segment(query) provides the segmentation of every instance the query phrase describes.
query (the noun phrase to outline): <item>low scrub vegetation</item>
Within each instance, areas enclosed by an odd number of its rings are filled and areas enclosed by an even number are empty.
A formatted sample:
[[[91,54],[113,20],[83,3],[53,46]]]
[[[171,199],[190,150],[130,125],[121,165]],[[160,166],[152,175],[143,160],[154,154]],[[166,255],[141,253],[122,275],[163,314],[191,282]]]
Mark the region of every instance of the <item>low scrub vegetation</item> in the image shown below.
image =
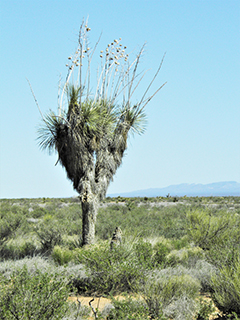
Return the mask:
[[[91,316],[100,319],[148,319],[201,320],[214,319],[240,319],[240,238],[239,233],[240,215],[240,197],[205,198],[167,198],[108,198],[101,204],[96,227],[97,240],[95,245],[81,247],[81,210],[77,198],[65,199],[36,199],[0,200],[0,319],[50,319],[73,320],[87,319]],[[82,305],[80,297],[77,303],[70,304],[68,297],[72,295],[79,297],[84,295],[98,297],[109,297],[112,303],[101,310]],[[117,225],[123,230],[121,245],[110,248],[110,240]]]

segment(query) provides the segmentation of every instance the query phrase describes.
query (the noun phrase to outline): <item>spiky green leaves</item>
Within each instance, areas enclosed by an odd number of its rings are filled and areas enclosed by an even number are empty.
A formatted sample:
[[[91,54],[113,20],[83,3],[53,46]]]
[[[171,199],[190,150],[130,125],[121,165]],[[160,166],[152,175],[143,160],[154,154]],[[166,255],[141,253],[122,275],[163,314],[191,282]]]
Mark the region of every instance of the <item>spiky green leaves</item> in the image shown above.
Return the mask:
[[[54,112],[50,110],[48,114],[46,115],[42,121],[42,125],[39,126],[38,131],[38,135],[37,140],[38,138],[40,148],[44,150],[48,150],[50,154],[51,153],[56,149],[57,142],[59,138],[59,134],[63,128],[64,127],[65,119],[59,116],[56,116]]]
[[[147,118],[146,120],[146,115],[143,109],[136,105],[131,107],[128,106],[123,108],[121,115],[121,119],[129,128],[130,132],[139,134],[143,134],[146,128]]]
[[[69,102],[67,116],[67,120],[73,134],[74,135],[79,137],[83,142],[84,140],[85,145],[89,144],[91,140],[98,141],[104,136],[109,136],[113,135],[114,130],[117,120],[117,115],[116,108],[107,101],[101,100],[93,102],[95,101],[88,99],[84,101],[80,102],[79,97],[80,88],[77,88],[73,86],[68,86],[68,98]]]

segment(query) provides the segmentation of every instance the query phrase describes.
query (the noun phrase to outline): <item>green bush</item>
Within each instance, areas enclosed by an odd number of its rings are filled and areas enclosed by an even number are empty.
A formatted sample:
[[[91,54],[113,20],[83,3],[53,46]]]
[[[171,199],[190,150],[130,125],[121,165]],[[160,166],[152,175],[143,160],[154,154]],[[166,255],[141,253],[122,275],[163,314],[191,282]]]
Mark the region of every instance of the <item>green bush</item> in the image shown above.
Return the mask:
[[[68,309],[67,299],[68,297],[68,287],[64,281],[64,278],[58,274],[53,275],[48,273],[41,273],[38,269],[34,274],[30,275],[26,266],[24,268],[13,273],[8,279],[1,275],[0,278],[0,318],[3,320],[19,319],[18,320],[32,319],[37,320],[50,320],[61,319],[66,313]]]
[[[215,245],[219,245],[225,242],[231,236],[235,235],[239,240],[238,229],[239,231],[239,218],[235,215],[225,212],[219,212],[216,216],[212,211],[204,209],[206,210],[195,210],[187,212],[187,228],[189,239],[194,242],[194,244],[200,247],[205,250],[208,250]]]
[[[60,265],[64,265],[68,263],[73,260],[74,260],[74,253],[73,251],[68,249],[69,248],[62,248],[59,246],[55,246],[52,251],[51,256],[53,258],[54,262]]]
[[[178,250],[172,250],[166,257],[166,263],[168,266],[172,266],[172,267],[177,265],[180,264],[184,266],[190,266],[195,265],[197,261],[203,259],[205,254],[204,255],[204,251],[199,247],[185,247],[185,248]]]
[[[181,317],[178,319],[191,319],[193,312],[196,312],[196,307],[195,300],[199,293],[200,287],[200,282],[187,274],[177,275],[166,273],[164,270],[160,271],[151,272],[147,278],[142,286],[140,286],[138,290],[142,295],[147,304],[151,314],[153,317],[157,317],[162,310],[166,317],[170,317],[174,319],[176,314]],[[186,306],[180,312],[179,305],[183,304],[182,305]],[[184,298],[181,304],[177,303]]]
[[[121,300],[119,300],[112,298],[112,303],[114,308],[111,309],[110,313],[107,318],[109,320],[145,320],[149,318],[150,314],[148,307],[144,301],[139,300],[131,298],[132,297],[126,297],[125,299]],[[161,314],[158,315],[158,316],[153,319],[156,319],[161,320],[165,320],[166,318]]]
[[[19,228],[22,223],[24,219],[24,216],[23,216],[21,211],[20,210],[16,212],[10,212],[12,211],[6,212],[0,212],[0,245],[7,241],[10,238],[15,236],[16,234],[17,229]]]
[[[34,208],[31,212],[31,217],[36,219],[41,218],[45,215],[46,215],[47,212],[46,209],[39,207]]]
[[[220,310],[226,314],[230,314],[235,313],[240,317],[240,259],[236,258],[232,263],[227,266],[225,266],[221,269],[216,274],[212,276],[212,298],[216,305]]]
[[[224,243],[216,244],[210,248],[211,249],[206,252],[206,258],[208,262],[209,262],[217,268],[220,269],[223,267],[226,267],[232,264],[235,260],[235,259],[239,257],[240,250],[240,246],[239,241],[234,235],[229,235],[229,237]]]
[[[122,245],[117,247],[113,250],[110,250],[109,243],[101,243],[98,245],[92,246],[88,248],[76,249],[76,261],[85,265],[89,270],[89,277],[91,280],[87,287],[87,292],[110,293],[127,292],[131,291],[133,284],[140,281],[143,277],[144,266],[139,263],[132,246]],[[85,290],[85,288],[80,288],[80,290]]]
[[[41,251],[40,250],[39,246],[35,243],[34,239],[19,237],[15,239],[11,239],[3,245],[2,244],[1,251],[1,257],[5,259],[19,259],[23,258],[27,256],[33,256],[39,253]]]
[[[169,245],[163,242],[157,242],[153,247],[154,254],[153,261],[154,265],[156,266],[160,265],[160,266],[164,265],[166,261],[166,257],[168,253],[169,253],[171,249],[170,249]]]
[[[55,245],[60,245],[62,242],[63,227],[59,226],[57,221],[52,219],[53,218],[48,217],[46,221],[40,224],[36,230],[36,232],[39,238],[42,248],[42,252],[45,253],[51,253],[51,252]]]
[[[144,265],[148,270],[148,268],[152,268],[154,266],[153,263],[153,248],[151,244],[151,243],[143,241],[141,238],[134,246],[133,249],[135,252],[135,254],[139,264]]]

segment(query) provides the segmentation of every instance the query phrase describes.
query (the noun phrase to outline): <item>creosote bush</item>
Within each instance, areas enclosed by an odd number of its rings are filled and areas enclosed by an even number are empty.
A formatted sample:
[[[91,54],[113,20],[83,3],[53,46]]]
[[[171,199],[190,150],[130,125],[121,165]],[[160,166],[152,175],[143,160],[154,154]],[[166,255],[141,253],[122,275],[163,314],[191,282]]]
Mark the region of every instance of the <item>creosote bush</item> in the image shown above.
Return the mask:
[[[200,288],[200,284],[198,280],[194,278],[187,274],[174,275],[163,273],[159,273],[157,270],[149,273],[144,282],[137,290],[142,296],[148,306],[150,313],[154,318],[158,317],[161,312],[167,317],[171,317],[173,319],[177,319],[180,315],[180,318],[185,319],[190,319],[197,311],[197,304],[194,302],[199,293]],[[179,310],[179,301],[184,298],[184,303],[186,304],[182,311]]]
[[[40,241],[42,248],[42,252],[45,253],[51,253],[51,252],[55,245],[58,245],[62,243],[62,238],[63,228],[56,223],[57,222],[52,219],[48,219],[42,223],[36,228],[36,232],[40,240]]]
[[[112,293],[112,294],[120,292],[130,292],[134,283],[141,281],[144,275],[143,271],[144,267],[139,264],[132,247],[119,246],[110,251],[109,243],[99,243],[101,244],[85,249],[76,249],[76,261],[85,265],[89,270],[89,274],[90,282],[87,286],[87,288],[79,288],[80,290],[87,289],[87,292]]]
[[[222,268],[212,276],[212,291],[213,289],[212,296],[213,300],[219,309],[226,314],[231,314],[235,313],[238,316],[240,316],[240,261],[239,256],[229,265]]]
[[[55,246],[53,249],[51,256],[55,262],[59,265],[65,265],[67,264],[75,258],[74,251],[67,248],[63,248],[59,246]]]
[[[110,312],[107,318],[109,320],[145,320],[150,318],[151,320],[151,314],[147,304],[142,300],[128,296],[125,299],[121,300],[116,299],[112,297],[112,301],[113,307]],[[166,320],[166,319],[163,315],[163,313],[159,310],[158,316],[153,319],[160,320]]]
[[[33,274],[30,275],[26,266],[21,269],[16,271],[8,278],[0,274],[0,318],[3,320],[23,320],[27,319],[42,320],[50,320],[61,319],[66,313],[68,309],[67,299],[69,294],[69,289],[67,284],[63,277],[59,274],[43,273],[38,270]]]
[[[238,239],[240,238],[238,234],[239,226],[239,220],[238,216],[225,212],[220,212],[216,215],[213,211],[208,209],[209,210],[192,210],[187,213],[188,229],[188,233],[190,240],[194,242],[198,246],[205,250],[211,249],[215,244],[220,245],[229,239],[229,234],[231,237],[234,233]]]

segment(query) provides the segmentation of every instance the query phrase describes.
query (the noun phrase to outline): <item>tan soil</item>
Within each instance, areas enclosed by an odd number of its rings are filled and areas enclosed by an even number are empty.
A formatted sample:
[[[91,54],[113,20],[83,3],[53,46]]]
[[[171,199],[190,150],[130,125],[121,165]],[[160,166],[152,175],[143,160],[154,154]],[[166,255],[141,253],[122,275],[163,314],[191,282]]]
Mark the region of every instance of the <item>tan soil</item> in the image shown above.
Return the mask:
[[[97,307],[99,310],[103,310],[106,305],[112,302],[110,301],[112,300],[102,297],[98,298],[94,298],[95,299],[94,300],[91,304],[95,310],[96,310]],[[89,308],[89,300],[90,302],[93,298],[93,297],[87,297],[81,296],[77,297],[73,296],[75,297],[69,297],[68,300],[72,302],[78,302],[78,299],[81,303],[81,305],[88,306]]]

